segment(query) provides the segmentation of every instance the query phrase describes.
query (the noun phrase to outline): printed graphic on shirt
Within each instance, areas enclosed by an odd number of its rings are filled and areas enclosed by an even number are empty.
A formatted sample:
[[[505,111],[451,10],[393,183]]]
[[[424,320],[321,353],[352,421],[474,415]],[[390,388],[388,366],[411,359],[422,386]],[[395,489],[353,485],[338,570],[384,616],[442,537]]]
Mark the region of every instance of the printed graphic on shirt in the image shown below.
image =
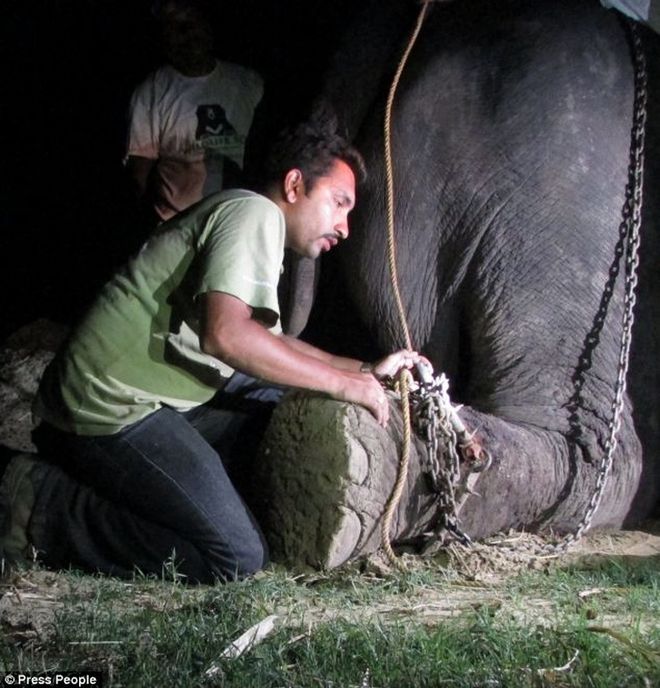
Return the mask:
[[[229,156],[235,155],[242,151],[245,137],[240,135],[228,120],[224,108],[218,104],[199,105],[196,110],[197,118],[197,127],[195,136],[199,147],[204,149],[212,155],[219,153]]]

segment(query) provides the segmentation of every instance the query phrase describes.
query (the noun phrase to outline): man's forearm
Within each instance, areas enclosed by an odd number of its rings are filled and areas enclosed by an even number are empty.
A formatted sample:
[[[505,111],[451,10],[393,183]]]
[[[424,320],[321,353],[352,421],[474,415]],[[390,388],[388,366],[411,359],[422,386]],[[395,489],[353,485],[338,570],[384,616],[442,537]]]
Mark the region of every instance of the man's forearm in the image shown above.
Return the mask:
[[[250,321],[243,324],[240,335],[233,328],[217,331],[204,339],[203,348],[205,352],[248,374],[273,383],[325,392],[334,396],[341,393],[344,372],[321,358],[310,354],[308,350],[319,351],[309,345],[298,347],[291,344],[290,338],[275,336],[256,321]],[[359,369],[358,365],[353,372]]]
[[[360,372],[363,362],[355,359],[333,355],[329,353],[319,349],[308,343],[287,335],[282,335],[282,339],[286,341],[291,347],[298,351],[327,364],[337,369],[353,372]]]
[[[336,399],[360,404],[369,410],[382,426],[387,423],[389,412],[385,392],[374,377],[359,372],[359,361],[333,356],[301,342],[292,343],[290,338],[273,335],[264,325],[252,318],[253,309],[233,295],[211,290],[200,297],[202,325],[201,343],[203,351],[246,373],[277,384],[324,392]]]

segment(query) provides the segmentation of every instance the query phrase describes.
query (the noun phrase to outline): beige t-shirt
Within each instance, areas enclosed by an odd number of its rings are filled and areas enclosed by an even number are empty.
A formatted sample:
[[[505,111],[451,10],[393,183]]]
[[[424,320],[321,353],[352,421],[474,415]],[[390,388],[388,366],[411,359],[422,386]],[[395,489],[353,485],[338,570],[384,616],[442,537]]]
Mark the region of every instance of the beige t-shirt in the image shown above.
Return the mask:
[[[197,296],[212,290],[234,295],[252,307],[260,321],[267,323],[275,334],[280,334],[277,288],[283,256],[285,233],[284,217],[278,207],[268,199],[252,192],[235,190],[214,194],[159,228],[127,266],[108,283],[66,345],[46,371],[35,402],[35,413],[60,429],[82,435],[111,435],[165,405],[182,411],[208,401],[234,371],[228,365],[200,351]]]
[[[219,61],[208,75],[193,77],[183,75],[169,65],[159,68],[134,90],[130,105],[127,156],[137,156],[156,161],[154,180],[155,208],[161,218],[168,219],[208,195],[220,191],[223,187],[228,161],[242,170],[246,138],[252,123],[255,109],[263,94],[263,82],[256,72],[240,65]]]

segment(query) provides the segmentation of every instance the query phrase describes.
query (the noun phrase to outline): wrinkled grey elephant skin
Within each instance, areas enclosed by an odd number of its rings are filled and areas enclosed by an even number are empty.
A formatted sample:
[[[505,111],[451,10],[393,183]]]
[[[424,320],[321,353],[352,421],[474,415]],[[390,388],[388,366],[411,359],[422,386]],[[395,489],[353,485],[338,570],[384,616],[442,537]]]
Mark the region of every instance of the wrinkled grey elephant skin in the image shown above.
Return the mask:
[[[451,378],[454,399],[466,404],[464,416],[494,455],[494,466],[479,486],[484,498],[462,516],[469,532],[481,534],[512,524],[571,529],[579,521],[593,490],[606,439],[617,372],[624,295],[622,278],[617,280],[595,348],[588,343],[615,254],[627,178],[633,103],[633,70],[626,30],[616,14],[594,2],[459,2],[434,4],[401,80],[392,122],[397,258],[402,296],[414,344]],[[315,340],[356,352],[355,329],[345,317],[349,307],[338,300],[337,285],[342,280],[369,343],[366,349],[386,351],[403,344],[387,270],[382,133],[384,98],[401,45],[417,11],[413,3],[379,2],[349,37],[328,78],[326,92],[366,159],[370,175],[352,218],[352,237],[337,255],[341,277],[322,278]],[[657,331],[635,353],[634,387],[649,440],[644,477],[641,445],[633,423],[630,400],[626,397],[612,475],[593,524],[619,526],[628,518],[637,493],[637,517],[654,504],[657,460]],[[657,274],[640,276],[646,294],[635,336],[651,331],[658,312]],[[658,252],[652,231],[645,227],[644,262]]]

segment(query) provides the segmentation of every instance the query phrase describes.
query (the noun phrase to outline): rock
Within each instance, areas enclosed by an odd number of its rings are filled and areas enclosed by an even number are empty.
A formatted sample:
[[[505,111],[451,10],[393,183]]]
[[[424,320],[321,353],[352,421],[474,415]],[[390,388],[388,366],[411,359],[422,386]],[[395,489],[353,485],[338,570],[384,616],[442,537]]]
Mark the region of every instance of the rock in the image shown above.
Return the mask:
[[[34,427],[31,411],[31,406],[44,370],[53,357],[56,350],[65,337],[67,329],[63,326],[42,319],[25,326],[9,337],[0,351],[0,444],[18,451],[36,451],[31,439],[31,433]]]

